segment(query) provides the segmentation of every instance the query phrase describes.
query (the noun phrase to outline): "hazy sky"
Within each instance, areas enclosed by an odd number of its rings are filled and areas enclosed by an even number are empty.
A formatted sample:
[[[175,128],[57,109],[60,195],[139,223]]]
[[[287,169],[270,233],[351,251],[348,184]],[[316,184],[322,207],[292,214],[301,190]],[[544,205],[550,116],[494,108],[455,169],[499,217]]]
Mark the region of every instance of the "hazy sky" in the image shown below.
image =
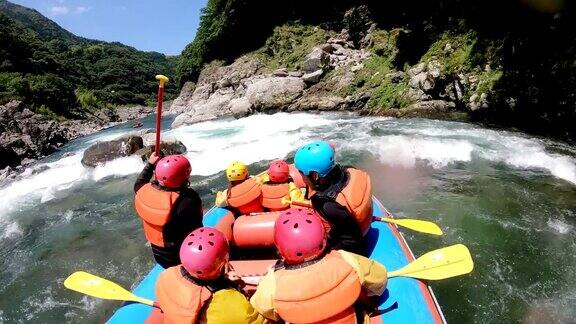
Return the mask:
[[[189,42],[193,40],[199,21],[200,9],[205,6],[207,0],[65,0],[8,0],[27,7],[34,8],[66,29],[77,35],[88,38],[109,41],[117,41],[141,50],[159,52],[172,55],[179,54]]]

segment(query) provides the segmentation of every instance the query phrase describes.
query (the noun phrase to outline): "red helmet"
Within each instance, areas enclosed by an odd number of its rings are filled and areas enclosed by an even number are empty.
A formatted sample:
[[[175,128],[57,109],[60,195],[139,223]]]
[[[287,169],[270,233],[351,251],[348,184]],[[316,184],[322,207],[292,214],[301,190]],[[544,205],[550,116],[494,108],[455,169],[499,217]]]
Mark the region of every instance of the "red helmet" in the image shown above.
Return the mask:
[[[155,175],[156,179],[161,186],[168,188],[175,189],[180,187],[188,181],[191,173],[191,166],[187,158],[182,155],[169,155],[159,160],[156,165],[155,170]]]
[[[324,250],[326,241],[324,227],[318,215],[314,210],[305,208],[292,208],[281,212],[275,223],[274,242],[279,252],[286,263],[291,264],[299,264],[313,259],[321,255]]]
[[[213,228],[207,227],[202,227],[193,231],[186,237],[181,246],[179,254],[182,265],[188,272],[192,276],[201,280],[212,280],[216,279],[222,274],[223,270],[229,259],[229,245],[224,235],[219,231]]]
[[[267,171],[271,182],[278,183],[283,183],[287,181],[288,181],[289,175],[290,174],[288,165],[285,161],[281,160],[276,160],[271,163]]]

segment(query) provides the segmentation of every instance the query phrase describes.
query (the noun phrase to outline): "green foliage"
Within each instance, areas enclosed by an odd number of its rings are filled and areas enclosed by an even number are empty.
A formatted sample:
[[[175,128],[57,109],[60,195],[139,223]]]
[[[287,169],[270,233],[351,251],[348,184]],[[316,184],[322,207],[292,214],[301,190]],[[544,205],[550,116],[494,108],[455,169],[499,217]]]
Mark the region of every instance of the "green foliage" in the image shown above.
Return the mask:
[[[373,53],[379,56],[386,57],[392,62],[398,53],[398,49],[397,44],[398,37],[401,32],[400,28],[389,31],[377,29],[372,34],[370,43],[368,47]]]
[[[3,104],[11,100],[21,100],[21,94],[23,94],[27,88],[27,83],[21,74],[16,72],[0,72],[0,104]]]
[[[503,74],[501,70],[493,70],[489,71],[485,71],[478,75],[478,84],[474,92],[479,95],[483,93],[490,93],[494,87],[495,83],[499,81]]]
[[[29,85],[28,93],[25,97],[28,102],[34,107],[38,108],[42,106],[45,106],[56,113],[61,114],[65,114],[69,108],[75,106],[75,98],[73,86],[68,82],[56,75],[50,73],[42,75],[30,75],[26,77]]]
[[[170,76],[174,75],[178,57],[167,57],[163,54],[151,52],[142,52],[130,47],[117,43],[108,43],[90,40],[74,36],[34,10],[29,9],[0,0],[0,103],[12,99],[21,99],[36,109],[47,109],[57,114],[70,115],[79,105],[86,109],[98,109],[110,104],[142,104],[155,98],[157,90],[157,82],[153,76],[160,73]],[[174,81],[166,85],[166,100],[174,99],[178,89]],[[79,93],[74,93],[74,89],[80,89]],[[85,100],[78,100],[79,95]]]
[[[373,111],[379,111],[391,108],[396,108],[401,109],[407,107],[411,102],[406,96],[406,92],[409,90],[405,83],[394,83],[387,77],[379,86],[375,88],[369,101],[368,102],[368,106]]]
[[[209,0],[205,8],[202,9],[200,20],[200,24],[193,42],[187,45],[182,53],[182,57],[177,69],[177,81],[181,84],[186,81],[194,79],[198,76],[200,70],[205,62],[210,60],[208,57],[210,47],[213,46],[226,30],[227,19],[230,9],[235,0]]]
[[[103,107],[103,103],[99,100],[94,93],[94,91],[83,88],[79,88],[75,90],[76,101],[80,104],[81,108],[88,111],[93,112],[97,109]]]
[[[263,55],[270,68],[286,67],[291,68],[299,68],[299,65],[305,57],[311,51],[313,47],[324,42],[329,38],[331,33],[321,28],[309,25],[302,25],[298,23],[290,23],[275,28],[272,35],[268,38],[264,46],[257,52]]]
[[[66,120],[63,117],[55,113],[49,108],[43,105],[42,105],[36,109],[36,112],[45,116],[53,120],[60,121]]]
[[[366,91],[370,91],[372,95],[367,104],[369,109],[374,112],[390,108],[405,108],[410,102],[406,97],[406,93],[408,89],[406,82],[393,83],[389,75],[393,70],[391,61],[391,57],[373,56],[365,61],[364,66],[361,70],[357,72],[354,80],[348,90],[348,95]]]
[[[475,64],[472,53],[477,41],[477,36],[475,32],[469,31],[470,32],[458,34],[450,32],[445,32],[433,43],[425,54],[421,57],[421,62],[429,62],[433,60],[437,60],[441,63],[446,74],[453,74],[462,71],[467,71],[473,68]]]

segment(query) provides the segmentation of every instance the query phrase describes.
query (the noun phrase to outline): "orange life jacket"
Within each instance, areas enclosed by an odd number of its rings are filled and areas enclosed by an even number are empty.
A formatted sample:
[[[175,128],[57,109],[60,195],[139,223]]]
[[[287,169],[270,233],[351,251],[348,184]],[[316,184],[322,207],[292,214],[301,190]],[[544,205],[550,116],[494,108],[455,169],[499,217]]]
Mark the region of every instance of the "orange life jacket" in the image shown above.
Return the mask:
[[[228,191],[228,197],[227,199],[228,205],[238,210],[242,214],[247,214],[255,212],[263,212],[264,210],[261,203],[261,199],[262,195],[261,186],[256,180],[255,178],[249,178],[241,183],[233,186]]]
[[[285,183],[279,184],[268,183],[263,185],[262,186],[262,206],[272,211],[277,211],[286,209],[290,206],[289,203],[283,203],[281,200],[289,195],[289,184]]]
[[[174,203],[179,196],[178,192],[166,191],[160,190],[154,187],[151,183],[147,183],[138,190],[135,197],[135,208],[139,216],[143,222],[144,232],[147,239],[150,243],[160,247],[165,247],[165,243],[163,235],[163,226],[169,221]]]
[[[357,272],[341,256],[339,252],[333,250],[321,260],[311,265],[296,269],[283,269],[275,271],[276,289],[274,300],[274,308],[283,320],[292,323],[356,323],[356,314],[353,306],[359,297],[361,290],[361,284]]]
[[[164,324],[172,323],[177,324],[183,323],[196,324],[205,305],[210,299],[212,295],[211,291],[207,288],[196,284],[184,277],[181,271],[181,266],[174,266],[163,271],[159,276],[156,286],[156,300],[164,314]]]
[[[344,172],[347,172],[348,176],[345,183],[335,185],[330,189],[322,193],[322,195],[327,196],[346,208],[355,219],[364,235],[369,231],[371,225],[373,213],[372,204],[372,191],[371,180],[369,176],[366,172],[353,168],[346,168]]]

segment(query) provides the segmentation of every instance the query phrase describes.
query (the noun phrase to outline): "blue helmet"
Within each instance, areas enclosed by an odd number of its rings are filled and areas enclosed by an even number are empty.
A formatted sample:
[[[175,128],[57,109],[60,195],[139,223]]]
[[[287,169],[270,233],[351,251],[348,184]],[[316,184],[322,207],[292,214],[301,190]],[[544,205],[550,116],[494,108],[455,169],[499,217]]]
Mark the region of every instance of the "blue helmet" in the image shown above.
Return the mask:
[[[335,167],[334,150],[328,142],[319,140],[312,142],[301,147],[296,152],[294,162],[297,169],[305,175],[308,176],[312,171],[317,172],[319,176],[324,177]]]

